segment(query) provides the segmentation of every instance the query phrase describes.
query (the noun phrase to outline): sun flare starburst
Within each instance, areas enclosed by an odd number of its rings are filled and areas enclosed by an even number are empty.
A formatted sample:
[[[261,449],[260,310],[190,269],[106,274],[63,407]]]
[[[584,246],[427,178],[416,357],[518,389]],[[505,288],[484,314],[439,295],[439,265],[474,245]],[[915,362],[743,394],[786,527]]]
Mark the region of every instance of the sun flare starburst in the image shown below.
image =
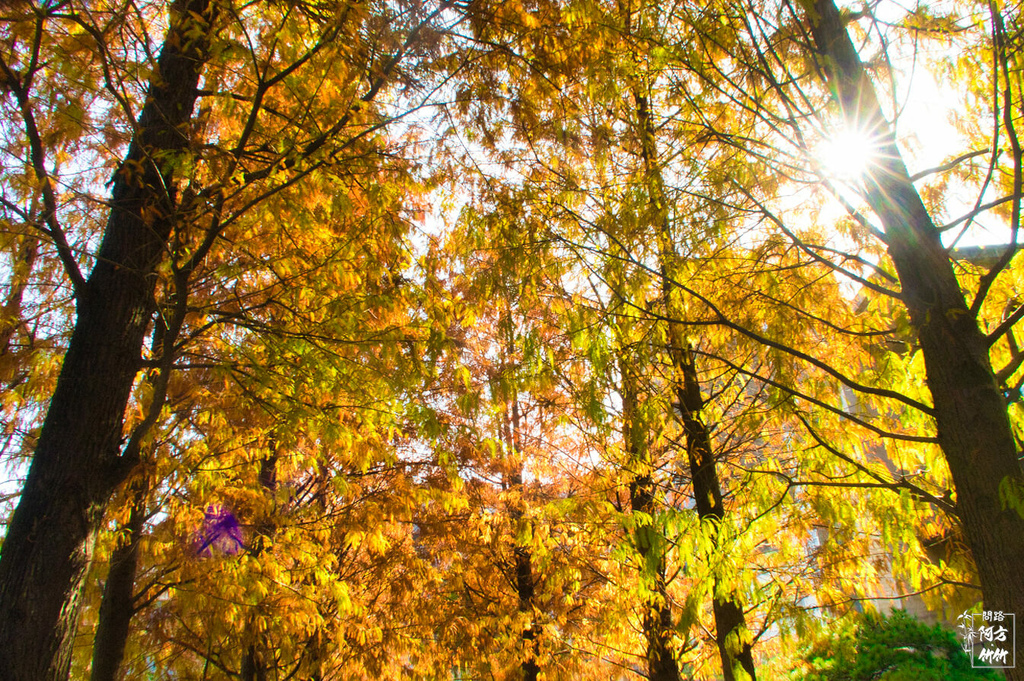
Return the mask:
[[[817,146],[816,155],[824,171],[833,178],[844,181],[856,181],[863,177],[877,157],[877,145],[869,134],[861,130],[843,129],[826,138]]]

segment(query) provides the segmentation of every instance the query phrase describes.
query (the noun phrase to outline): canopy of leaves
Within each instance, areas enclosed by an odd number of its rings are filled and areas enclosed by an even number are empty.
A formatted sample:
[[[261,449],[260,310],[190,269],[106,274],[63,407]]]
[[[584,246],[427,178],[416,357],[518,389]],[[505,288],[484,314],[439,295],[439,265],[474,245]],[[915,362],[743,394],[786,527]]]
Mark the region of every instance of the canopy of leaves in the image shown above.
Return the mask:
[[[652,626],[683,677],[722,676],[715,605],[740,603],[746,626],[728,644],[750,644],[761,678],[818,680],[995,678],[973,670],[950,632],[921,625],[901,612],[840,624],[857,602],[906,598],[946,619],[982,598],[951,472],[940,445],[923,352],[881,224],[861,180],[833,175],[815,150],[842,125],[844,106],[826,78],[829,62],[812,48],[807,3],[742,0],[703,3],[573,0],[222,2],[199,29],[210,47],[181,149],[157,158],[168,170],[172,229],[151,272],[152,309],[118,440],[139,459],[105,508],[81,602],[71,675],[84,679],[95,667],[93,645],[122,553],[135,560],[120,674],[127,679],[515,679],[536,667],[547,681],[649,677]],[[110,177],[137,178],[144,169],[126,162],[174,8],[164,1],[18,0],[0,3],[0,460],[10,479],[0,490],[5,524],[16,503],[75,327],[83,275],[95,266],[110,208]],[[990,348],[988,359],[1018,443],[1024,432],[1023,270],[1015,246],[1021,211],[1021,27],[1018,8],[943,2],[908,10],[883,2],[842,10],[926,208],[946,240],[957,284]],[[947,82],[955,149],[932,158],[933,130],[900,113],[920,75]],[[720,503],[709,517],[689,463],[695,421],[706,431]],[[954,234],[985,228],[1002,243],[992,252],[955,248]],[[805,665],[792,652],[811,641]]]

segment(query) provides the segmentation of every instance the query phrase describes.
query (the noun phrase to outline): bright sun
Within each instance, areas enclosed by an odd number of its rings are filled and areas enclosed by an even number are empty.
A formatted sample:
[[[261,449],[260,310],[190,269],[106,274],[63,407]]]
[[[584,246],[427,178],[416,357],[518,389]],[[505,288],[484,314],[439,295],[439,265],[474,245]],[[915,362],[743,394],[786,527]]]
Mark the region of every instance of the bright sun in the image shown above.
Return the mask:
[[[876,156],[876,147],[870,136],[859,130],[842,130],[824,140],[818,147],[816,154],[824,169],[828,175],[840,180],[851,181],[859,179],[866,171]]]

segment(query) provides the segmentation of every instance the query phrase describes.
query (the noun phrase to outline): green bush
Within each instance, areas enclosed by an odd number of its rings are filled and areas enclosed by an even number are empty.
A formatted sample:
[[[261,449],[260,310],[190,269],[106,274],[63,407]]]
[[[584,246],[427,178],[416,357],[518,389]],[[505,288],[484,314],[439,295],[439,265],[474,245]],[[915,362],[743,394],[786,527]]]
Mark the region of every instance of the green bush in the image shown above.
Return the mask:
[[[887,617],[871,614],[860,617],[858,621],[831,637],[820,641],[811,648],[805,658],[811,669],[796,677],[802,681],[999,681],[1004,677],[993,670],[972,668],[970,659],[963,651],[954,632],[938,626],[929,627],[910,616],[903,610],[897,610]]]

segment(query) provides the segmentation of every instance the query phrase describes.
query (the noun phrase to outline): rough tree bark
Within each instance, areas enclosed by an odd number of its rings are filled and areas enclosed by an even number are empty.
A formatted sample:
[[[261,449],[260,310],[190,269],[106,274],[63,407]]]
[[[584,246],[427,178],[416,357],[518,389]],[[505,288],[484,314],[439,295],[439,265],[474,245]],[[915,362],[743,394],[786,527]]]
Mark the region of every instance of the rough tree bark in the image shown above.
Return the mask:
[[[818,0],[807,10],[811,33],[829,85],[838,97],[847,124],[873,132],[882,147],[866,178],[866,199],[884,227],[887,247],[902,286],[902,296],[924,356],[927,383],[933,399],[938,441],[948,462],[956,491],[956,510],[979,573],[986,609],[1024,614],[1024,520],[1013,508],[1005,508],[1000,499],[1001,485],[1021,484],[1022,472],[1005,402],[994,375],[989,354],[990,343],[979,328],[976,316],[968,307],[938,231],[911,180],[895,140],[894,132],[882,112],[872,85],[833,0]],[[1024,664],[1005,671],[1008,679],[1024,680]]]
[[[175,222],[175,160],[188,148],[188,130],[208,49],[210,0],[175,0],[167,33],[126,158],[114,178],[108,221],[89,279],[76,282],[77,319],[19,503],[10,522],[0,558],[0,679],[7,681],[62,681],[68,677],[80,591],[91,558],[92,540],[113,490],[135,463],[120,454],[125,409],[140,362],[141,346],[154,309],[155,271]]]

